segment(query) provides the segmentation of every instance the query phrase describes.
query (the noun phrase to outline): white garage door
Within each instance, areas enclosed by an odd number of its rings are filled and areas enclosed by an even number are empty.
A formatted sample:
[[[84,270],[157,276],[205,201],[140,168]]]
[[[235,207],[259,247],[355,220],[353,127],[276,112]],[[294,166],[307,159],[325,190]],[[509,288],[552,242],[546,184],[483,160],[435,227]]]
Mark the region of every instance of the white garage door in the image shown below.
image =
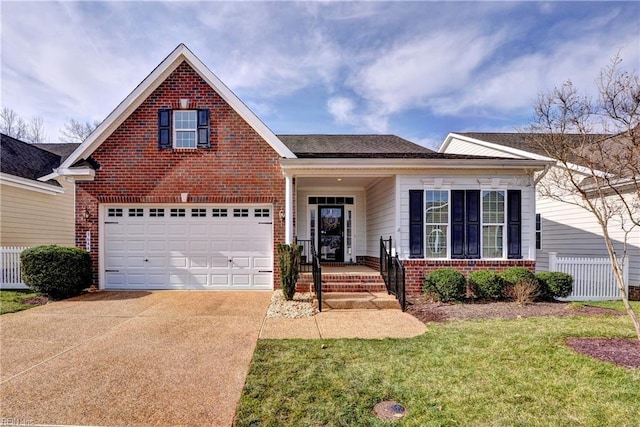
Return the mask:
[[[183,204],[176,206],[141,205],[109,206],[104,207],[104,273],[105,289],[273,289],[273,243],[271,209],[267,206],[216,206]]]

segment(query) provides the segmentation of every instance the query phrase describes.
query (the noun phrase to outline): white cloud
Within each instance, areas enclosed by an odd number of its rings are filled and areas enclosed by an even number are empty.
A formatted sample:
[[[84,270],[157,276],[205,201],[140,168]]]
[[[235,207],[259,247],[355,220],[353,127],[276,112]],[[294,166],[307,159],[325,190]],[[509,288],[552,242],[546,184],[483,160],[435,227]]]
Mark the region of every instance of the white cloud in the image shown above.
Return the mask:
[[[337,123],[342,124],[354,124],[354,118],[355,103],[351,99],[344,97],[337,96],[339,97],[333,97],[328,100],[327,103],[328,112],[332,115]]]

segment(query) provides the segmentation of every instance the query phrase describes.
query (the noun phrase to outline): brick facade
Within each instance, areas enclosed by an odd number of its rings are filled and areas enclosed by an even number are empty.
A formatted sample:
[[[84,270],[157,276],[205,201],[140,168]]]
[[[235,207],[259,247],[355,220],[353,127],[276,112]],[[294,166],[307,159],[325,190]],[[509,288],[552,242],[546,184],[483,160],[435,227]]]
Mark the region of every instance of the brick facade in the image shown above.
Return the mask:
[[[84,248],[86,232],[91,231],[92,255],[96,284],[98,271],[98,212],[100,203],[180,203],[180,193],[189,193],[189,203],[273,203],[274,245],[284,242],[284,223],[278,219],[277,212],[284,208],[285,184],[279,161],[280,157],[267,142],[263,139],[184,61],[92,154],[91,159],[97,167],[94,181],[76,183],[76,245]],[[180,98],[190,99],[190,109],[210,108],[210,149],[158,149],[158,110],[162,108],[178,108]],[[279,283],[278,261],[274,259],[274,282]],[[89,222],[84,218],[87,211],[90,215]]]

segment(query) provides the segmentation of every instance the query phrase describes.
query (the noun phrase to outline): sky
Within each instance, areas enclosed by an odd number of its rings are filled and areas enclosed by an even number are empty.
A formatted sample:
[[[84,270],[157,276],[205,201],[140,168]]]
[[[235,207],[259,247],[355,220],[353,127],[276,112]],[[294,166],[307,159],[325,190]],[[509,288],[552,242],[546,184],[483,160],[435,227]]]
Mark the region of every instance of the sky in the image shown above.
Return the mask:
[[[49,142],[59,142],[60,130],[70,118],[91,122],[105,118],[178,44],[183,43],[277,134],[319,133],[395,134],[431,148],[438,148],[449,132],[514,132],[531,122],[536,97],[569,80],[588,96],[596,96],[597,74],[619,54],[623,69],[640,71],[640,2],[511,1],[339,2],[155,2],[147,1],[15,2],[2,0],[0,4],[1,26],[1,106],[11,108],[24,118],[42,116]]]

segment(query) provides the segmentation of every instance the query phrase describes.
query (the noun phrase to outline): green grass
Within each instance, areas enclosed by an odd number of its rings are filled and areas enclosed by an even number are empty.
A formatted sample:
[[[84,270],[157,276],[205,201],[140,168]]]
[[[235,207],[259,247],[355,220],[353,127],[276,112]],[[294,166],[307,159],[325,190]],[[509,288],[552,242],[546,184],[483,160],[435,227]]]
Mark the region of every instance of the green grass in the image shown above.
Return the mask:
[[[616,310],[626,312],[626,310],[623,305],[622,301],[592,301],[583,303],[586,305],[607,308]],[[630,301],[630,304],[636,315],[640,315],[640,301]]]
[[[41,294],[30,291],[14,291],[2,290],[0,293],[0,315],[28,309],[36,306],[37,305],[23,303],[24,299],[35,297]]]
[[[285,425],[308,426],[381,426],[390,424],[373,417],[372,409],[376,403],[388,399],[397,401],[407,408],[408,416],[392,424],[404,426],[637,426],[640,412],[640,370],[630,370],[575,353],[563,344],[568,337],[634,337],[633,327],[626,316],[577,316],[565,318],[535,318],[511,320],[455,321],[442,324],[430,324],[426,334],[413,339],[359,340],[261,340],[258,344],[237,412],[236,426],[276,426]]]

